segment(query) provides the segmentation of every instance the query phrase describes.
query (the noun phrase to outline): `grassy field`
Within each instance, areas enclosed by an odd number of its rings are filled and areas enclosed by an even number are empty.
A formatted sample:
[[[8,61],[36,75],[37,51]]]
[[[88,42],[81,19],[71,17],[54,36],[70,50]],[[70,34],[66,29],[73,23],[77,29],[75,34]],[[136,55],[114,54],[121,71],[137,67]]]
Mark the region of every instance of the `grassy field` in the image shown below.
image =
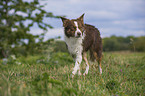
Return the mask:
[[[74,64],[73,60],[68,53],[62,52],[57,52],[47,55],[42,55],[23,57],[22,56],[15,58],[15,56],[11,56],[8,60],[0,60],[0,96],[145,96],[145,53],[141,53],[119,52],[112,52],[104,53],[104,55],[102,63],[103,74],[99,76],[98,67],[97,69],[98,63],[90,62],[89,60],[90,66],[89,74],[86,76],[81,76],[75,75],[74,79],[70,77],[72,71],[74,66]],[[81,66],[82,70],[82,74],[85,71],[84,60]]]

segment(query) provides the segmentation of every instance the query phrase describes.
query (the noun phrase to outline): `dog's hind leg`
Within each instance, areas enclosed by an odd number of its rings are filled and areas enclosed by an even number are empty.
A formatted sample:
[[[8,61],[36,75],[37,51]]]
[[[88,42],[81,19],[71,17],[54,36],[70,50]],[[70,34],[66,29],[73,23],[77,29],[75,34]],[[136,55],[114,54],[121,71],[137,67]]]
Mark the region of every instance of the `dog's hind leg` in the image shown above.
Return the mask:
[[[95,56],[98,63],[98,68],[101,75],[102,73],[101,61],[102,59],[102,53],[101,52],[95,53],[97,52],[93,52],[94,56]]]
[[[89,64],[87,59],[87,55],[85,51],[83,54],[83,59],[84,59],[87,66],[86,65],[86,69],[84,73],[83,72],[84,77],[87,73],[88,75],[89,68]]]
[[[98,66],[100,74],[102,74],[102,70],[101,63],[101,58],[98,58],[97,62],[98,60]]]

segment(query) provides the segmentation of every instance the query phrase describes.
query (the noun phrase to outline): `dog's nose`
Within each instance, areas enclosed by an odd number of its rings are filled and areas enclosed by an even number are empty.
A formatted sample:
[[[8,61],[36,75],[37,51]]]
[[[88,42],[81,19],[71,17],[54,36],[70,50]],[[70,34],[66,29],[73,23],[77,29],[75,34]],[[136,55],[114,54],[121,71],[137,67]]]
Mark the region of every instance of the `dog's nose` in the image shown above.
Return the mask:
[[[82,34],[79,32],[77,32],[77,35],[80,36]]]

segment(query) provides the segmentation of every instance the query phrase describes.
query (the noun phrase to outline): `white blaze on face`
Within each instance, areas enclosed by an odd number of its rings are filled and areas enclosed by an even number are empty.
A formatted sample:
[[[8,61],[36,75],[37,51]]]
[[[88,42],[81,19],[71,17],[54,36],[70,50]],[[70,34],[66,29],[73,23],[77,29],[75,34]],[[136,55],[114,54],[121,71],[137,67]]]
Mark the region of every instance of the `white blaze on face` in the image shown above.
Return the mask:
[[[81,31],[78,27],[78,22],[76,21],[74,21],[76,27],[75,36],[75,37],[79,37],[78,36],[79,33],[81,37],[82,36],[82,32]]]

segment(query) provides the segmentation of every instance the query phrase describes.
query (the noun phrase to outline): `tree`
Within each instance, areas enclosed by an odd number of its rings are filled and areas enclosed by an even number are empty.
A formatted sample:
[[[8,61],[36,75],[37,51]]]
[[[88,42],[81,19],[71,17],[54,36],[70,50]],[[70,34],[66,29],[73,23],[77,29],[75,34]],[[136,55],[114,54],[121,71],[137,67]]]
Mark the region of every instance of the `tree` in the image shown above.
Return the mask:
[[[22,46],[26,46],[26,49],[29,50],[33,51],[33,47],[35,47],[35,40],[39,38],[40,40],[42,42],[45,32],[46,34],[47,28],[53,28],[52,26],[44,22],[43,19],[45,17],[54,18],[58,18],[61,16],[54,16],[51,12],[47,12],[43,9],[44,5],[40,5],[38,0],[35,0],[31,2],[29,2],[21,0],[1,0],[0,3],[0,53],[2,57],[7,57],[11,51],[12,47]],[[32,27],[35,22],[38,26],[40,28],[45,31],[42,34],[33,36],[30,32],[30,28]],[[28,42],[28,44],[25,43],[26,39]],[[27,23],[25,22],[31,22],[29,23],[25,24]]]
[[[136,50],[135,51],[141,52],[145,52],[145,37],[143,36],[139,37],[134,41],[134,46]],[[133,51],[133,48],[132,49]]]
[[[118,49],[118,44],[117,40],[111,37],[109,38],[104,38],[103,41],[103,50],[106,51],[113,51]]]

